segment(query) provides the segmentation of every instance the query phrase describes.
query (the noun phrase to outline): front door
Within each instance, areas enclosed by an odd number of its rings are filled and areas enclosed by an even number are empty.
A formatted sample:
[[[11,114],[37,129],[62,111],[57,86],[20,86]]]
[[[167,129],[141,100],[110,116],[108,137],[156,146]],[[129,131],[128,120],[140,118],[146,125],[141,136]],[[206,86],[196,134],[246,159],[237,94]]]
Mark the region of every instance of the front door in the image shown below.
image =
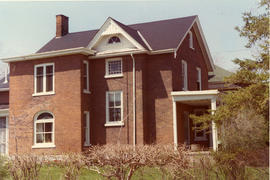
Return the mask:
[[[0,117],[0,154],[7,154],[7,117],[3,116],[4,117]]]
[[[185,138],[184,143],[189,146],[190,144],[190,123],[189,116],[189,112],[185,111],[184,114],[184,136]]]

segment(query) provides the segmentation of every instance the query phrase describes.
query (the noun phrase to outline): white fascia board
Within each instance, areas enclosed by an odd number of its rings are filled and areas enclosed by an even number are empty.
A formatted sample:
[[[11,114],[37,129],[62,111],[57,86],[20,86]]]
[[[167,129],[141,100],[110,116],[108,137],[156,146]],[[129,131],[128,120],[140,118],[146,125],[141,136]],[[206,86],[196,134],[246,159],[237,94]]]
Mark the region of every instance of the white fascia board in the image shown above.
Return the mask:
[[[208,46],[203,32],[202,29],[200,22],[198,17],[196,17],[196,22],[198,26],[200,34],[202,38],[204,46],[206,50],[208,57],[210,61],[211,66],[214,71],[215,68],[214,63],[212,57]]]
[[[47,58],[52,57],[67,55],[76,54],[92,55],[96,52],[94,51],[83,47],[79,47],[79,48],[66,49],[62,50],[52,51],[42,53],[38,53],[22,56],[7,58],[1,59],[2,61],[6,63],[18,61],[32,60],[39,59]]]
[[[212,57],[210,53],[210,51],[205,38],[204,34],[202,30],[201,24],[200,24],[198,16],[194,19],[194,20],[191,25],[188,29],[183,37],[175,50],[176,53],[179,49],[182,43],[186,37],[190,30],[194,24],[196,22],[198,26],[199,31],[203,41],[204,46],[206,50],[207,55],[210,61],[210,66],[211,64],[212,69],[216,69],[215,68]]]
[[[189,101],[207,100],[210,100],[214,98],[218,95],[219,91],[217,90],[205,90],[201,91],[181,91],[171,92],[172,98],[174,102]]]
[[[9,91],[9,88],[1,88],[0,91],[1,92]]]
[[[204,90],[200,91],[175,91],[171,92],[171,95],[174,96],[189,96],[204,95],[216,95],[220,92],[217,90]]]
[[[103,35],[102,36],[102,32],[107,24],[111,23],[118,27],[119,29],[119,33],[120,33],[126,37],[132,44],[140,50],[145,50],[145,48],[141,45],[132,37],[116,23],[113,19],[109,17],[101,27],[94,37],[90,42],[88,46],[87,47],[87,48],[92,49]]]

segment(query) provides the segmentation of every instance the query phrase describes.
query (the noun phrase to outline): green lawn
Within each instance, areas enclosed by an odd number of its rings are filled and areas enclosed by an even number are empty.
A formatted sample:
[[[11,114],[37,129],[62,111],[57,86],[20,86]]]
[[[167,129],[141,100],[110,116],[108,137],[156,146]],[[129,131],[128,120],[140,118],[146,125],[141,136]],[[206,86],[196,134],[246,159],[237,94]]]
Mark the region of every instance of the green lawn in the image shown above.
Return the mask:
[[[162,173],[158,169],[152,168],[145,168],[138,171],[136,171],[132,179],[135,180],[154,180],[171,179],[168,175],[164,177],[162,177]],[[60,180],[64,179],[64,169],[57,167],[45,167],[41,169],[39,180]],[[251,180],[268,180],[269,178],[269,174],[268,167],[264,168],[254,168],[248,167],[246,170],[246,178],[244,179]],[[90,180],[88,179],[95,180],[99,180],[106,179],[99,175],[95,172],[85,169],[83,169],[79,178],[79,180]],[[202,175],[203,173],[198,171],[194,172],[194,170],[189,170],[194,173],[199,177],[194,179],[203,179]],[[211,177],[210,179],[217,179],[214,177],[216,177],[214,173],[213,172],[209,172],[209,173]],[[5,180],[11,180],[12,178],[10,177]]]

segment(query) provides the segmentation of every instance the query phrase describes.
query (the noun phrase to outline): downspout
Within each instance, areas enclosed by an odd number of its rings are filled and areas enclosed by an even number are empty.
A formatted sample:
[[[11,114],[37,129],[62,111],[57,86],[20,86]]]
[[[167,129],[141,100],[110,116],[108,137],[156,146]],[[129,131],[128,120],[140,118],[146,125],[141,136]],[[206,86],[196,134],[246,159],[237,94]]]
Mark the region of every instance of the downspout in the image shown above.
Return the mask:
[[[132,53],[130,54],[133,62],[133,97],[132,95],[133,99],[133,145],[135,150],[136,142],[136,88],[135,90],[136,86],[136,79],[135,74],[136,76],[135,72],[136,74],[135,69],[135,59]]]

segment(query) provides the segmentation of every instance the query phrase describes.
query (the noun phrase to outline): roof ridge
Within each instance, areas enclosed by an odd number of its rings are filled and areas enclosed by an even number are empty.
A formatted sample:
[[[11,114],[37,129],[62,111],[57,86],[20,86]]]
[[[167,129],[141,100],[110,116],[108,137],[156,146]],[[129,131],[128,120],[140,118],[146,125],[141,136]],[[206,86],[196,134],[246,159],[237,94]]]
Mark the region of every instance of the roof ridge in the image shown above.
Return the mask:
[[[164,22],[165,21],[176,20],[188,18],[194,17],[198,17],[198,15],[191,15],[193,16],[188,16],[177,18],[173,18],[161,20],[153,21],[138,23],[126,25],[126,26],[130,27],[128,26],[138,25],[152,23]]]

